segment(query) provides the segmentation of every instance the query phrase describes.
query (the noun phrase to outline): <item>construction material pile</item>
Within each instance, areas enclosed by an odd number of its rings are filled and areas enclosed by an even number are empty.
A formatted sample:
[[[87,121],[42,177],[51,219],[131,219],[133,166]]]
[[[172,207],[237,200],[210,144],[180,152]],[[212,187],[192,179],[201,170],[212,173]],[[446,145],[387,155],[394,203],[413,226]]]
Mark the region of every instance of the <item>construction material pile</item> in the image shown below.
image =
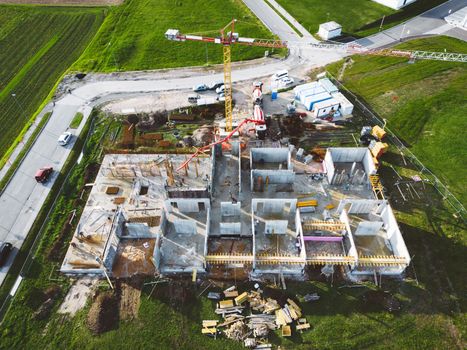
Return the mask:
[[[302,316],[301,308],[292,300],[288,298],[286,304],[282,307],[275,299],[269,298],[264,298],[262,289],[253,290],[239,294],[235,286],[233,286],[223,291],[225,299],[218,302],[214,313],[222,316],[223,320],[220,324],[218,320],[203,320],[203,326],[202,333],[216,337],[222,331],[227,338],[243,342],[246,347],[254,349],[271,349],[272,345],[268,343],[268,336],[270,332],[280,328],[282,336],[291,336],[292,332],[291,326],[295,323],[295,330],[302,332],[310,328],[310,324]],[[245,316],[248,310],[249,315]]]

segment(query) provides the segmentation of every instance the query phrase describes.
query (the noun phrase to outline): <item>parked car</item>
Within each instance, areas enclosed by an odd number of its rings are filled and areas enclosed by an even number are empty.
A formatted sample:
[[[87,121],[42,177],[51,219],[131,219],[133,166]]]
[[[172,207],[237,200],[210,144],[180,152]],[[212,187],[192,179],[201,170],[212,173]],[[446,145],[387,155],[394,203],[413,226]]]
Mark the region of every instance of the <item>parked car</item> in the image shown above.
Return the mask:
[[[13,248],[12,244],[7,242],[1,242],[0,245],[0,267],[3,267],[5,264],[7,260],[9,255],[11,252]]]
[[[38,170],[35,175],[35,180],[39,183],[43,183],[47,182],[47,181],[52,173],[53,173],[53,168],[51,167],[43,167]]]
[[[72,137],[72,133],[68,132],[64,132],[59,138],[58,140],[58,144],[62,146],[63,146],[67,145],[70,141]]]
[[[282,79],[286,77],[288,77],[288,71],[286,70],[280,70],[282,71],[278,71],[271,77],[272,81],[277,81]]]
[[[224,93],[225,91],[225,85],[222,85],[216,89],[216,93],[219,94]]]
[[[193,90],[194,92],[198,92],[205,91],[209,89],[207,85],[205,84],[199,84],[195,86],[194,85]]]
[[[285,77],[281,79],[280,80],[280,84],[284,86],[290,85],[294,83],[294,79],[287,76],[288,77]]]
[[[198,94],[192,94],[188,95],[188,102],[193,103],[197,103],[197,101],[201,96]]]
[[[209,89],[212,90],[216,90],[216,89],[224,84],[223,81],[218,81],[216,82],[211,82],[209,85]]]

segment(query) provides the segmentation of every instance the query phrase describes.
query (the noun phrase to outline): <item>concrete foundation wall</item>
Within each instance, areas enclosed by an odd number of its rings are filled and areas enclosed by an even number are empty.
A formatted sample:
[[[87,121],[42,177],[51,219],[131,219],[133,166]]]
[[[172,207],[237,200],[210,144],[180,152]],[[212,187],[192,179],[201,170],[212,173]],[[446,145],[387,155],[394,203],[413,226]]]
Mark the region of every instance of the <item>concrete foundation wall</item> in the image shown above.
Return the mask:
[[[288,220],[266,220],[265,223],[265,234],[287,234]]]
[[[368,214],[374,211],[379,210],[379,205],[385,205],[385,201],[381,200],[366,199],[360,200],[361,199],[347,200],[344,199],[340,202],[338,207],[337,212],[340,212],[344,210],[344,208],[347,210],[348,214]]]
[[[161,234],[157,235],[153,256],[154,261],[157,272],[160,272],[160,268],[161,268],[160,264],[161,260],[161,249],[160,251],[161,243]]]
[[[393,248],[395,255],[405,257],[409,261],[411,260],[409,253],[398,225],[391,207],[388,204],[384,209],[381,215],[385,225],[388,234],[388,238]]]
[[[241,224],[240,222],[236,222],[232,223],[221,222],[220,225],[220,231],[221,235],[237,235],[241,234]]]
[[[239,216],[241,213],[241,203],[239,202],[235,203],[227,202],[221,202],[221,215],[224,216]]]
[[[383,222],[361,221],[358,225],[354,233],[353,234],[357,236],[361,236],[376,235],[383,225]]]
[[[252,207],[253,213],[258,215],[265,214],[274,214],[295,215],[296,209],[297,199],[276,199],[278,198],[273,199],[269,198],[270,199],[252,199]]]
[[[260,175],[263,179],[264,186],[266,186],[266,178],[269,177],[268,184],[292,184],[295,180],[295,174],[293,170],[262,170],[256,169],[251,171],[252,183],[252,190],[254,189],[253,185]]]
[[[164,205],[166,210],[170,213],[175,209],[183,213],[195,213],[201,211],[204,207],[204,211],[210,209],[210,200],[207,198],[192,199],[176,198],[172,198],[165,201]]]
[[[347,212],[344,210],[340,213],[339,220],[345,223],[346,227],[345,241],[348,242],[349,248],[346,254],[355,258],[358,258],[358,254],[357,251],[356,246],[351,233],[350,222]]]
[[[369,150],[364,147],[347,147],[345,148],[329,148],[327,152],[330,152],[334,163],[341,162],[345,162],[349,163],[354,162],[362,162],[366,152]]]
[[[172,223],[173,223],[175,230],[178,234],[196,234],[197,230],[196,226],[196,222],[192,220],[179,219],[175,219]]]
[[[324,171],[326,172],[328,180],[328,183],[332,183],[332,179],[333,179],[335,173],[335,169],[330,150],[328,149],[325,155],[324,162],[323,160],[324,166]]]
[[[290,161],[288,148],[254,148],[250,150],[250,158],[252,162],[259,162],[262,160],[267,163],[274,163],[287,162],[289,168]]]

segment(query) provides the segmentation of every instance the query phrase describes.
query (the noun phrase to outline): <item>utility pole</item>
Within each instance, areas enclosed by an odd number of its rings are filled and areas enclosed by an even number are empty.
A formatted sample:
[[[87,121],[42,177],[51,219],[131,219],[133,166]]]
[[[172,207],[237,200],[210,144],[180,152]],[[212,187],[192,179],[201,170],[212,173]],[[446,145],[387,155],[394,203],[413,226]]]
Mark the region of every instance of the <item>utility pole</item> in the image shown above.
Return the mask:
[[[402,41],[402,38],[405,30],[406,24],[405,22],[402,29],[402,30],[400,34],[399,42],[400,41]]]
[[[380,32],[382,29],[385,18],[385,15],[383,15],[379,29]]]

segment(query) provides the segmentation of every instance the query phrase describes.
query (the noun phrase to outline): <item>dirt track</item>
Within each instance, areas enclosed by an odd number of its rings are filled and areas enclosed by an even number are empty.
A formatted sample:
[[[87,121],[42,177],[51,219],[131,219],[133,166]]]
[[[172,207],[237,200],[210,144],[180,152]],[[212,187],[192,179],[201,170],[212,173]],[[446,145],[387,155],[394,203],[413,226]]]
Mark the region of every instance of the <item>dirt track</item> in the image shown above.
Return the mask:
[[[121,4],[125,0],[0,0],[0,4],[29,4],[52,5],[73,5],[78,6],[87,5],[85,6],[115,5]]]

